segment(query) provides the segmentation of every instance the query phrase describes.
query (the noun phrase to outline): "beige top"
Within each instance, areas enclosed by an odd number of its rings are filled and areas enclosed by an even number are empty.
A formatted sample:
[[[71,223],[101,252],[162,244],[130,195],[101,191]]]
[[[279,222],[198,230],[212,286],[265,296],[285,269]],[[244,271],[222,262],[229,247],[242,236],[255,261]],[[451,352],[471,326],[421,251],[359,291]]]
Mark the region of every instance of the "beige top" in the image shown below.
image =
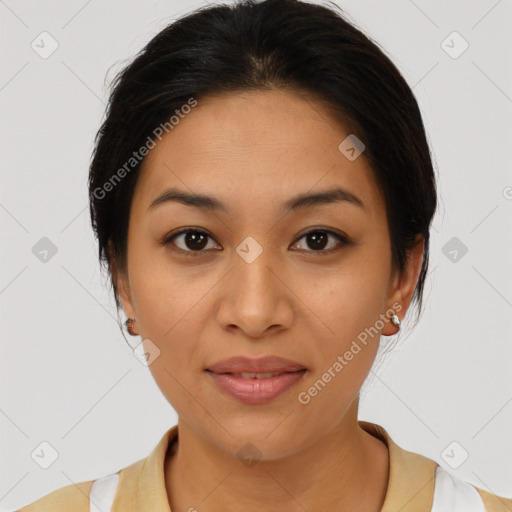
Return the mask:
[[[384,428],[379,425],[364,421],[357,421],[362,429],[385,442],[389,451],[390,471],[387,491],[381,512],[431,512],[433,506],[434,490],[436,482],[436,469],[439,465],[434,461],[423,456],[403,449],[392,440]],[[117,484],[111,512],[171,512],[169,505],[164,476],[164,461],[169,444],[177,440],[179,426],[175,425],[166,432],[148,457],[118,471],[119,480]],[[88,512],[92,509],[89,498],[93,480],[63,487],[22,508],[17,512]],[[486,512],[512,512],[512,499],[502,497],[488,492],[469,484],[481,496]]]

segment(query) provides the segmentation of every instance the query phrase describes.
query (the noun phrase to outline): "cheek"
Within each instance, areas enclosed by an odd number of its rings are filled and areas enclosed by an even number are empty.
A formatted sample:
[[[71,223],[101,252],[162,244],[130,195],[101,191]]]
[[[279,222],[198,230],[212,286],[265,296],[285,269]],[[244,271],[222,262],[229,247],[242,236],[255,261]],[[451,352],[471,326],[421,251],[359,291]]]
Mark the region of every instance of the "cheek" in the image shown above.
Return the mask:
[[[141,332],[145,337],[154,338],[164,343],[177,336],[177,333],[186,328],[193,328],[194,324],[189,318],[194,315],[195,305],[199,302],[209,288],[207,279],[198,275],[197,271],[186,269],[172,261],[164,248],[156,246],[156,242],[145,242],[130,248],[129,264],[130,283]]]
[[[199,341],[204,327],[204,321],[197,316],[202,314],[196,304],[195,295],[183,293],[178,286],[171,294],[165,286],[158,288],[153,287],[150,293],[140,295],[141,306],[139,312],[142,320],[141,333],[145,339],[149,339],[147,351],[154,350],[157,355],[148,367],[152,376],[163,395],[176,412],[185,418],[198,413],[191,398],[196,394],[197,379],[206,360],[206,355]]]
[[[148,244],[146,248],[138,247],[130,256],[130,282],[142,338],[149,338],[159,349],[162,357],[155,361],[155,370],[165,362],[165,368],[174,372],[178,370],[191,372],[195,369],[194,365],[200,355],[200,347],[195,346],[201,338],[200,334],[208,317],[205,308],[207,292],[215,285],[216,277],[210,272],[203,271],[201,276],[198,272],[199,267],[191,270],[172,264],[171,260],[161,248],[156,249]]]
[[[298,391],[303,393],[304,400],[310,400],[303,410],[313,419],[326,427],[344,415],[358,394],[374,362],[378,351],[382,326],[378,322],[383,311],[384,297],[382,290],[383,284],[379,278],[382,273],[356,272],[356,264],[351,269],[337,274],[337,278],[329,280],[329,285],[319,286],[314,293],[310,293],[308,305],[313,304],[310,309],[316,312],[321,321],[314,320],[314,324],[322,327],[316,332],[315,353],[312,357],[316,364],[310,377]]]
[[[343,259],[339,265],[333,267],[327,272],[323,269],[317,269],[313,271],[303,272],[300,279],[295,279],[294,291],[321,322],[323,336],[331,339],[338,344],[348,342],[366,328],[374,325],[385,309],[386,295],[390,269],[385,251],[375,251],[376,246],[368,244],[364,248],[352,251],[350,255]]]
[[[307,385],[314,385],[313,393],[318,392],[314,399],[319,407],[331,407],[334,415],[340,414],[343,408],[355,397],[373,365],[378,350],[380,339],[380,332],[383,326],[381,316],[385,311],[387,282],[389,277],[388,255],[375,244],[368,243],[343,261],[341,265],[328,274],[317,274],[301,280],[301,287],[297,294],[307,294],[305,302],[313,313],[308,315],[319,328],[317,332],[316,368]],[[322,390],[317,392],[316,387]]]

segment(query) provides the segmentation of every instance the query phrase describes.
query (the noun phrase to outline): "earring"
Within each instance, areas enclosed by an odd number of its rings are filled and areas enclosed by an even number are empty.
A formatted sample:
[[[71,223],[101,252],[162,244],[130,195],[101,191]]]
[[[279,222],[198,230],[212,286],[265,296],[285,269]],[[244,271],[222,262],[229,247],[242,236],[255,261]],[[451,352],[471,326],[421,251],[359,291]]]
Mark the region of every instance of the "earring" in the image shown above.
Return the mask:
[[[128,318],[125,322],[126,329],[127,329],[130,335],[134,336],[138,335],[137,334],[133,332],[133,326],[136,321],[136,319],[134,318]]]
[[[400,329],[401,322],[400,320],[396,314],[393,314],[391,318],[391,322],[398,328],[397,333]]]

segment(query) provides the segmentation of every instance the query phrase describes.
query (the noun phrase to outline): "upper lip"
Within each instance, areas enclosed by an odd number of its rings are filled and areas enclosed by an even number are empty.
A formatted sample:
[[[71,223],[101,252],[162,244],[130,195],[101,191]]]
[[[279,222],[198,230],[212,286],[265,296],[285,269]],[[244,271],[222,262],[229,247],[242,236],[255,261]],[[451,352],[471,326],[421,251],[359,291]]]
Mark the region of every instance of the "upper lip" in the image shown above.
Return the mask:
[[[237,356],[221,360],[205,369],[217,373],[257,373],[280,372],[292,372],[306,369],[301,363],[275,356],[265,356],[260,358],[254,359],[242,356]]]

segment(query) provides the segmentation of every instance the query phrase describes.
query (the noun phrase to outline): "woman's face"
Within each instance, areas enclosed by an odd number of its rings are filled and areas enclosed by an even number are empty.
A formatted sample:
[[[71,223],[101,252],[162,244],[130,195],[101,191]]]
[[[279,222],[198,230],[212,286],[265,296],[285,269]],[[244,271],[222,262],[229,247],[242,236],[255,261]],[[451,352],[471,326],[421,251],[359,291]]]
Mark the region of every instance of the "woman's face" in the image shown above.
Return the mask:
[[[414,253],[409,270],[400,276],[392,270],[390,241],[384,199],[373,178],[363,152],[358,158],[346,131],[317,103],[277,90],[205,98],[148,152],[135,190],[130,214],[127,253],[127,272],[119,275],[120,296],[126,315],[136,318],[136,331],[144,341],[153,377],[181,420],[214,445],[233,455],[249,440],[270,460],[296,453],[345,422],[355,423],[359,391],[376,356],[381,332],[392,335],[397,329],[387,320],[394,311],[402,319],[408,307],[421,263],[423,242]],[[226,392],[206,369],[231,356],[254,358],[276,356],[292,360],[305,369],[283,393],[259,403],[248,403]],[[198,194],[211,197],[215,203],[197,202],[193,206],[174,199],[152,203],[170,188],[185,194]],[[297,198],[326,193],[341,188],[334,196],[296,202]]]

